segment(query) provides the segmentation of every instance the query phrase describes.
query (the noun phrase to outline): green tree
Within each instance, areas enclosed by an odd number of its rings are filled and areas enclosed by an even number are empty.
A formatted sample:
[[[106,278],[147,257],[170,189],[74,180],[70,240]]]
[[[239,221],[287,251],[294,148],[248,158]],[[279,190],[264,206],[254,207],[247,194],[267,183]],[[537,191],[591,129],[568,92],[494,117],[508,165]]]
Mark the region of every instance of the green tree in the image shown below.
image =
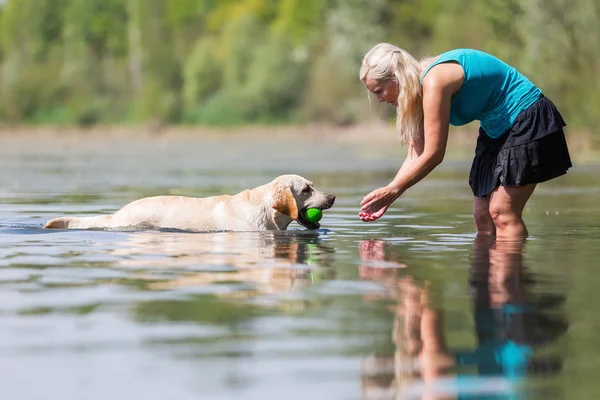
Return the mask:
[[[453,48],[470,47],[491,52],[521,70],[560,106],[571,126],[596,129],[600,102],[599,87],[600,3],[594,0],[499,0],[494,2],[458,0],[11,0],[0,4],[0,119],[17,123],[104,123],[160,121],[170,123],[235,124],[258,122],[328,121],[345,124],[380,115],[393,120],[393,110],[367,107],[366,91],[356,76],[364,53],[381,40],[401,46],[417,57],[434,55]]]

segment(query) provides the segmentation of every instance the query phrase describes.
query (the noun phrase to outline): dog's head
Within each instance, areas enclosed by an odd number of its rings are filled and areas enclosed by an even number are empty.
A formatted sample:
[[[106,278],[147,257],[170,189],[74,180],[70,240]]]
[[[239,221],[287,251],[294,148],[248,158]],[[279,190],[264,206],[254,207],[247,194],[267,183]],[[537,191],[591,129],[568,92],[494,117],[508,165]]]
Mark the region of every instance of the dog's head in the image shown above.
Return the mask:
[[[308,208],[317,208],[323,210],[329,209],[333,206],[336,196],[316,190],[311,182],[304,178],[297,175],[281,175],[271,182],[273,186],[272,191],[272,208],[281,214],[289,218],[288,223],[294,220],[309,229],[317,229],[320,227],[319,223],[313,223],[308,221],[305,216],[305,213]]]

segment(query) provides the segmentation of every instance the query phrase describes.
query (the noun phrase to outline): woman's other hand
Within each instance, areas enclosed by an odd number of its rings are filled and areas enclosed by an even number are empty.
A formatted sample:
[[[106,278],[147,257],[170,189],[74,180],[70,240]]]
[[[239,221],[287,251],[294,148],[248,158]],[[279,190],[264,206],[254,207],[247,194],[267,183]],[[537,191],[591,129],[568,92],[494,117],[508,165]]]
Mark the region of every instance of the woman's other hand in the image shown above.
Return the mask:
[[[360,204],[361,208],[359,216],[362,221],[369,222],[378,219],[383,216],[389,207],[401,194],[400,190],[391,186],[386,186],[373,191],[364,197]]]

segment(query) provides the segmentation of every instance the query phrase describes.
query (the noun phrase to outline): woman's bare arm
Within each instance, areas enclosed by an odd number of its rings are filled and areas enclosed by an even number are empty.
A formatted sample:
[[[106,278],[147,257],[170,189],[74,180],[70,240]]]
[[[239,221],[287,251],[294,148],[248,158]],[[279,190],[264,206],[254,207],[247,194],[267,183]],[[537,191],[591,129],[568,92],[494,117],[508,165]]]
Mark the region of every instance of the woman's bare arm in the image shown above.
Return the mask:
[[[367,221],[379,218],[391,203],[397,199],[402,193],[428,175],[444,158],[448,136],[450,113],[450,104],[452,96],[461,86],[464,74],[461,67],[456,64],[444,64],[442,68],[437,67],[431,70],[424,81],[423,91],[424,131],[422,149],[415,146],[409,147],[409,154],[394,179],[388,186],[375,190],[365,197],[361,203],[361,219]]]
[[[423,152],[423,141],[416,143],[412,143],[414,142],[409,143],[408,148],[407,155],[404,161],[394,179],[394,181],[399,178],[404,174]]]
[[[423,148],[421,154],[402,171],[399,171],[397,176],[390,185],[399,191],[399,195],[428,175],[434,168],[442,162],[445,154],[449,128],[450,110],[450,103],[452,95],[451,86],[440,80],[431,79],[426,81],[423,88],[424,129],[423,144]]]

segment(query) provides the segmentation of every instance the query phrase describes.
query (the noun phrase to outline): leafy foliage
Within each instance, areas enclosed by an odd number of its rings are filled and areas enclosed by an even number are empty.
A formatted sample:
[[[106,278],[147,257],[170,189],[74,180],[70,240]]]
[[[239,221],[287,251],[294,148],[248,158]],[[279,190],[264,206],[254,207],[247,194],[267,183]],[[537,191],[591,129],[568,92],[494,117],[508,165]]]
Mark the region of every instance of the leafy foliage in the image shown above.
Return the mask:
[[[385,41],[399,45],[419,57],[430,56],[452,48],[471,47],[489,51],[520,69],[561,107],[570,125],[595,129],[600,98],[599,59],[596,50],[600,44],[600,2],[589,0],[501,0],[497,1],[437,0],[10,0],[0,5],[0,121],[19,123],[77,123],[81,124],[153,121],[228,125],[258,122],[291,122],[315,120],[347,124],[378,114],[369,109],[365,91],[357,78],[361,57],[374,43]]]

